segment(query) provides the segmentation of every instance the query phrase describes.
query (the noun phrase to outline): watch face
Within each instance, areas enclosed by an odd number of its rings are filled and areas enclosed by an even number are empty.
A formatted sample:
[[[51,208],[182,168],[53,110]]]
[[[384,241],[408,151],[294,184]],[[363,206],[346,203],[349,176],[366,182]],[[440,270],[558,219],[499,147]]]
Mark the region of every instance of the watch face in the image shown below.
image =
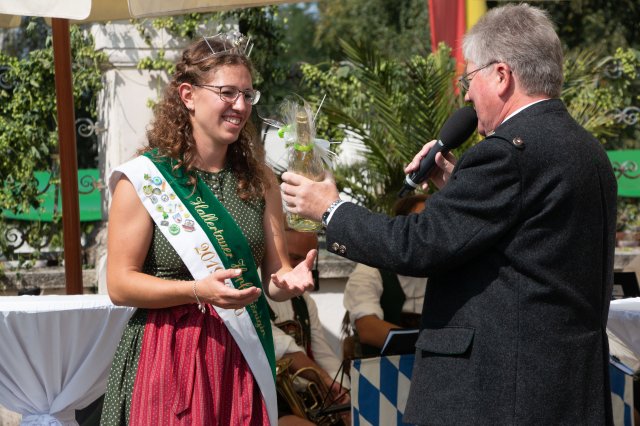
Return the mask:
[[[329,212],[324,212],[321,218],[322,225],[323,224],[326,228],[327,224],[327,220],[329,216]]]

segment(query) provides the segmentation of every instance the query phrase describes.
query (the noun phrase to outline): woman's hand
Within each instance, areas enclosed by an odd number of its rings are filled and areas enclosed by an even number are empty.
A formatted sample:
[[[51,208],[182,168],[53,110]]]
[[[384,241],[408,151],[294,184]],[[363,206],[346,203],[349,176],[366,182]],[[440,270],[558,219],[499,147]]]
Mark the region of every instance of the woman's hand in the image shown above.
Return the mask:
[[[308,252],[305,260],[301,262],[293,269],[279,276],[278,274],[272,274],[271,279],[274,285],[280,289],[289,293],[292,297],[302,295],[305,291],[309,291],[313,289],[314,285],[312,273],[313,265],[318,252],[317,250],[313,249]]]
[[[216,306],[227,309],[240,309],[256,301],[259,297],[262,291],[257,287],[253,286],[240,290],[226,285],[224,280],[238,277],[241,273],[242,269],[233,269],[223,270],[221,269],[216,271],[204,278],[196,281],[195,290],[201,303],[209,303]]]

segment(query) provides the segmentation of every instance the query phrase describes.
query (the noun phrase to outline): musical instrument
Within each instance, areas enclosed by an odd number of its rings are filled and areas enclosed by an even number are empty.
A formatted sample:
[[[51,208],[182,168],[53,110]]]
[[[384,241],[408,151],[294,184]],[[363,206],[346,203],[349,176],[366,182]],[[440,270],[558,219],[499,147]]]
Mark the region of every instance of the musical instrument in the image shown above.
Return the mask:
[[[284,358],[276,362],[276,387],[279,394],[285,399],[294,415],[304,418],[320,426],[339,425],[348,426],[340,414],[350,410],[350,404],[331,405],[333,398],[328,387],[321,377],[320,373],[314,367],[305,367],[292,374],[288,371],[292,360]],[[312,380],[300,376],[303,374]]]

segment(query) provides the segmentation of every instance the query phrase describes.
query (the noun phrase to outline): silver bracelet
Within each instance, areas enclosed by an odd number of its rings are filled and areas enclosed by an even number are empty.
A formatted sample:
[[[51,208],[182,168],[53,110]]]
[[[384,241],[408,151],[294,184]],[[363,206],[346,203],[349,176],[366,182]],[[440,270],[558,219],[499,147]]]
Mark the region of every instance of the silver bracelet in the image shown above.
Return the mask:
[[[193,283],[193,291],[197,304],[198,308],[203,314],[206,313],[206,308],[204,304],[200,302],[200,301],[197,294],[196,287],[198,280],[194,280]]]

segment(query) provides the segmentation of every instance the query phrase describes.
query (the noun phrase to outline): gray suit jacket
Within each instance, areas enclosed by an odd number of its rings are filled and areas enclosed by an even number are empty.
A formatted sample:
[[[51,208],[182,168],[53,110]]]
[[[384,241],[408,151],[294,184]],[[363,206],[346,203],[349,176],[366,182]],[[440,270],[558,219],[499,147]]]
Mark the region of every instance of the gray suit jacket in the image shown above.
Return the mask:
[[[607,317],[612,288],[616,213],[616,179],[602,146],[572,119],[559,99],[536,103],[502,124],[494,133],[461,156],[447,185],[429,199],[426,210],[421,213],[392,219],[347,202],[336,210],[327,229],[327,248],[353,260],[406,275],[429,276],[405,422],[430,425],[612,425],[608,369]]]

